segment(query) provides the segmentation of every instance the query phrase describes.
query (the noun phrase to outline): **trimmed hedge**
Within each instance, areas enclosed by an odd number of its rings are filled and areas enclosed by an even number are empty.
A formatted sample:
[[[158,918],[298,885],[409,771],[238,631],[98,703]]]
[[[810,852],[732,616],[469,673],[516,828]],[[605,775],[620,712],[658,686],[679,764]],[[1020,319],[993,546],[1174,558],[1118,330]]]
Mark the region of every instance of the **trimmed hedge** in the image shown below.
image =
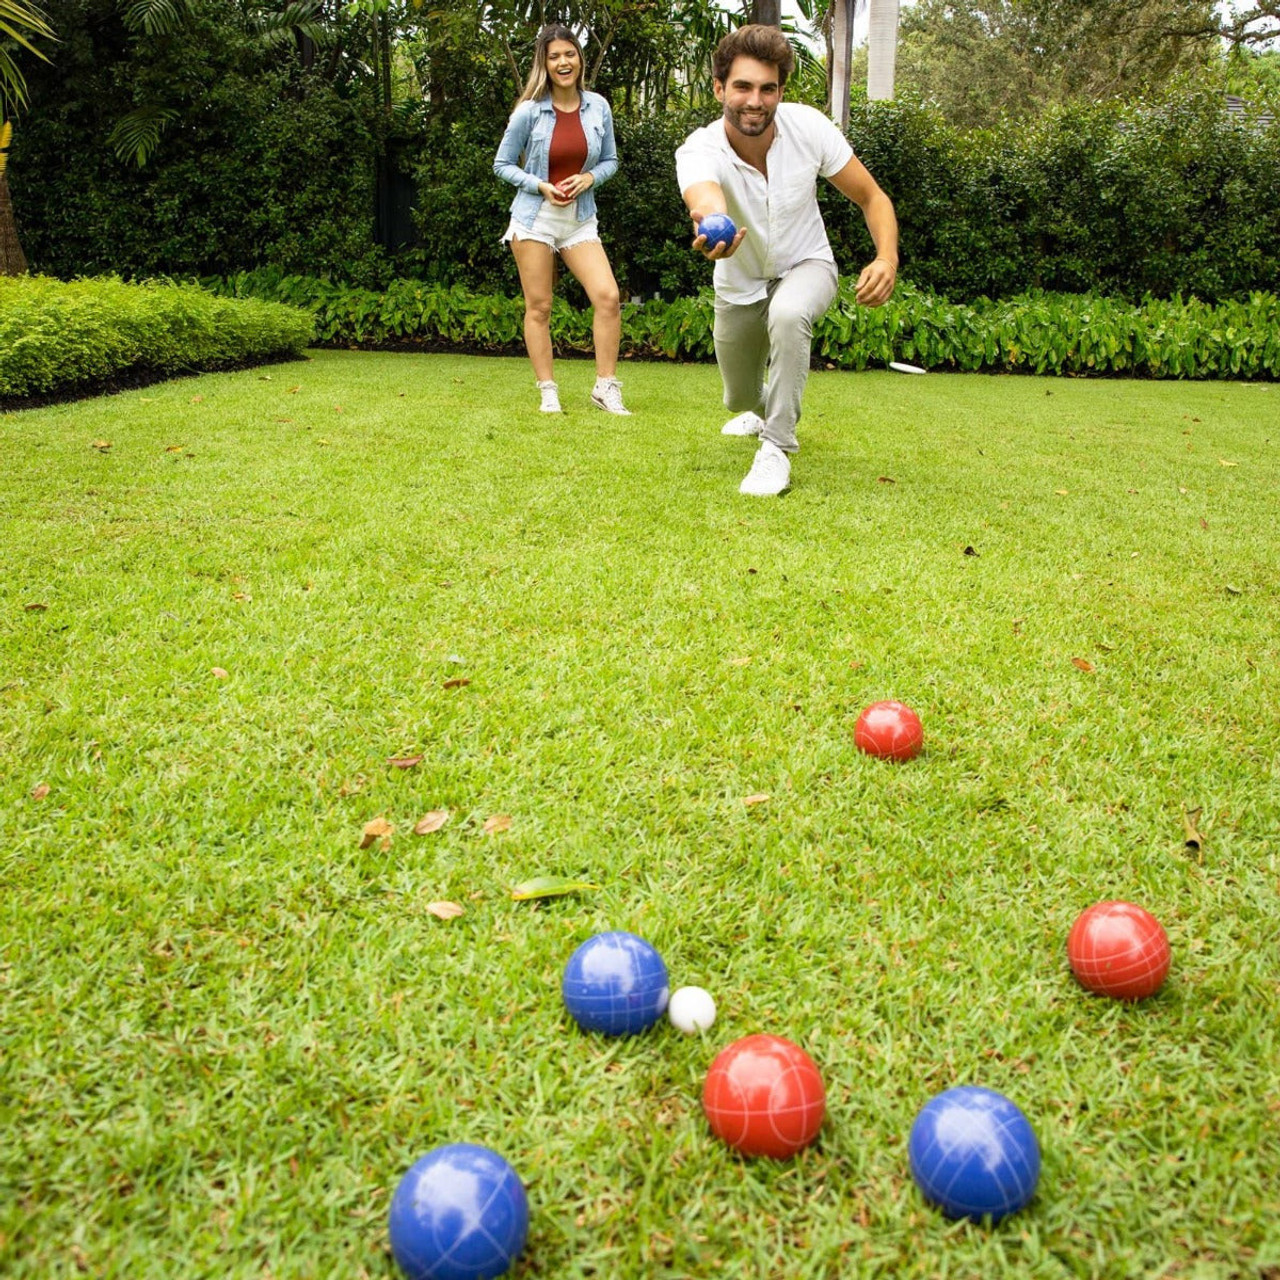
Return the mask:
[[[1265,129],[1228,113],[1220,95],[1204,86],[1152,103],[1075,105],[993,131],[960,132],[927,107],[911,101],[855,102],[848,135],[856,152],[894,201],[900,225],[903,271],[920,286],[956,299],[1014,297],[1033,287],[1055,292],[1092,292],[1127,298],[1191,296],[1244,301],[1256,290],[1280,291],[1280,122]],[[491,174],[496,127],[467,122],[436,131],[418,154],[419,223],[424,246],[402,262],[400,274],[488,293],[515,292],[519,283],[510,252],[500,241],[513,192]],[[656,118],[616,120],[621,169],[598,193],[601,231],[620,286],[632,298],[671,297],[696,290],[703,281],[702,261],[689,252],[690,227],[677,187],[673,154],[690,130],[707,118],[673,114]],[[819,199],[838,264],[854,274],[873,254],[861,210],[822,182]],[[567,297],[582,300],[575,283],[564,274]]]
[[[122,377],[151,377],[235,367],[300,354],[313,338],[314,320],[307,312],[266,300],[220,298],[194,285],[164,283],[128,284],[110,277],[65,283],[42,276],[0,277],[0,397],[25,397],[65,392]]]
[[[269,266],[383,288],[406,276],[494,295],[518,291],[511,251],[500,242],[513,192],[491,173],[503,120],[487,109],[472,120],[431,119],[392,150],[417,189],[418,247],[391,255],[373,244],[378,132],[364,99],[347,100],[309,75],[229,70],[219,61],[205,68],[181,129],[172,129],[144,171],[121,164],[102,143],[103,120],[129,108],[103,66],[92,63],[74,77],[83,91],[69,96],[57,78],[65,68],[35,68],[40,90],[16,134],[9,176],[20,229],[32,267],[51,274],[221,275]],[[1259,289],[1280,293],[1280,126],[1231,116],[1214,87],[1183,85],[1158,102],[1079,104],[989,131],[960,132],[918,101],[855,102],[849,132],[854,149],[894,200],[901,225],[903,272],[924,288],[957,299],[1014,297],[1033,287],[1053,292],[1093,292],[1135,301],[1147,296],[1246,300]],[[705,117],[675,113],[649,118],[616,117],[621,169],[599,192],[601,232],[624,296],[672,298],[697,291],[705,277],[675,180],[674,150]],[[822,182],[821,202],[838,263],[853,274],[873,253],[860,210]],[[581,305],[581,290],[565,272],[564,295]]]
[[[856,304],[853,278],[845,278],[832,307],[814,328],[814,359],[837,368],[857,370],[897,359],[940,370],[1080,375],[1122,374],[1162,378],[1213,379],[1280,379],[1280,296],[1259,292],[1247,301],[1211,305],[1198,301],[1148,299],[1137,305],[1098,295],[1054,294],[1034,289],[1012,299],[956,304],[904,281],[886,306],[872,310]],[[312,311],[319,344],[442,348],[502,353],[522,351],[523,300],[517,295],[476,294],[459,285],[447,287],[403,279],[382,292],[353,288],[329,281],[265,271],[205,282],[207,287],[234,297],[263,297]],[[623,307],[622,350],[628,356],[657,359],[712,360],[712,294],[707,288],[669,303],[655,300]],[[591,351],[591,313],[556,297],[551,318],[553,340],[562,353]]]

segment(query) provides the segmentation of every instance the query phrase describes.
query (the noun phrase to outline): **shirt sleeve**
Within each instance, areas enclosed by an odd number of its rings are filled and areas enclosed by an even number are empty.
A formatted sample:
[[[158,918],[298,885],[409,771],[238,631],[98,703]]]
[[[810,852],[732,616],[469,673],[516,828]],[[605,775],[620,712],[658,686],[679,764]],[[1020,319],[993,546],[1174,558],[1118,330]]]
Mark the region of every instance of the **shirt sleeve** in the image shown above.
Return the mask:
[[[826,179],[842,170],[854,156],[854,152],[848,140],[836,125],[819,111],[813,109],[814,126],[818,132],[818,173]]]
[[[619,165],[612,113],[607,101],[600,96],[599,101],[603,116],[604,131],[600,156],[595,166],[591,171],[594,185],[600,186],[617,172]]]
[[[682,194],[692,186],[702,182],[722,183],[719,155],[705,128],[694,132],[676,151],[677,184]]]
[[[493,170],[498,177],[516,187],[534,193],[538,193],[541,179],[520,167],[520,158],[528,143],[533,115],[531,104],[522,102],[512,113],[494,161]]]

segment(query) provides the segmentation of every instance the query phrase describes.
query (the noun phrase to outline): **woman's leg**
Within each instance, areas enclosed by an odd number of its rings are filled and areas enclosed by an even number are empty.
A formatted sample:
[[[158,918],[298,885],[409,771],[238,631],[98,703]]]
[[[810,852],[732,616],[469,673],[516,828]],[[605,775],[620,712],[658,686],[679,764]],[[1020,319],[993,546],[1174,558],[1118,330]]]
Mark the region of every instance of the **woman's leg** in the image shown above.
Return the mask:
[[[524,325],[524,338],[536,379],[539,383],[553,380],[553,350],[549,324],[554,282],[554,263],[551,247],[538,241],[517,239],[510,242],[518,268],[525,302]]]
[[[561,257],[583,287],[593,308],[593,336],[597,376],[611,380],[616,374],[620,337],[620,294],[603,245],[598,241],[589,241],[561,250]]]

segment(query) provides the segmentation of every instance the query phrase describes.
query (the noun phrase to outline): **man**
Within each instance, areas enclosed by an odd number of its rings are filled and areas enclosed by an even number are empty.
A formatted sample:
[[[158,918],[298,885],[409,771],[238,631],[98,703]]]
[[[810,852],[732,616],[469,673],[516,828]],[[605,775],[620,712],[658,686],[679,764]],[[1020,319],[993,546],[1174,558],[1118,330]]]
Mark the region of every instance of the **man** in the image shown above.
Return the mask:
[[[724,435],[761,435],[759,450],[739,492],[765,497],[782,493],[790,484],[790,455],[798,450],[796,429],[809,368],[813,326],[834,299],[839,278],[817,201],[817,177],[821,175],[861,208],[877,254],[859,275],[855,296],[862,305],[881,306],[893,293],[898,265],[897,222],[892,203],[858,159],[839,129],[817,109],[782,102],[785,83],[794,66],[794,55],[780,29],[749,24],[723,38],[713,59],[714,93],[723,106],[723,118],[694,132],[676,152],[677,178],[695,227],[694,247],[715,263],[714,345],[724,387],[724,404],[738,415],[723,426]],[[731,243],[711,245],[695,231],[704,216],[727,212],[738,229]]]

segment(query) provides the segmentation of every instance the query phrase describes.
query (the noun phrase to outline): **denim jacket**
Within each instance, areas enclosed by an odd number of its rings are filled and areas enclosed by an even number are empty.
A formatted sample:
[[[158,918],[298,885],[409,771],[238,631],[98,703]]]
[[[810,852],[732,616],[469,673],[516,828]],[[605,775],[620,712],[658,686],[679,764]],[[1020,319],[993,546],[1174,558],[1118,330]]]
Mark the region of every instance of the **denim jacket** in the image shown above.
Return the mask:
[[[556,114],[549,95],[539,100],[522,102],[513,111],[492,168],[497,176],[518,188],[511,206],[512,219],[524,227],[531,227],[543,203],[538,184],[547,181],[549,173],[549,150]],[[595,188],[616,173],[618,165],[611,110],[606,100],[598,94],[583,90],[581,94],[581,121],[588,148],[584,171],[593,175],[593,186],[578,196],[575,205],[575,219],[581,223],[596,214]]]

